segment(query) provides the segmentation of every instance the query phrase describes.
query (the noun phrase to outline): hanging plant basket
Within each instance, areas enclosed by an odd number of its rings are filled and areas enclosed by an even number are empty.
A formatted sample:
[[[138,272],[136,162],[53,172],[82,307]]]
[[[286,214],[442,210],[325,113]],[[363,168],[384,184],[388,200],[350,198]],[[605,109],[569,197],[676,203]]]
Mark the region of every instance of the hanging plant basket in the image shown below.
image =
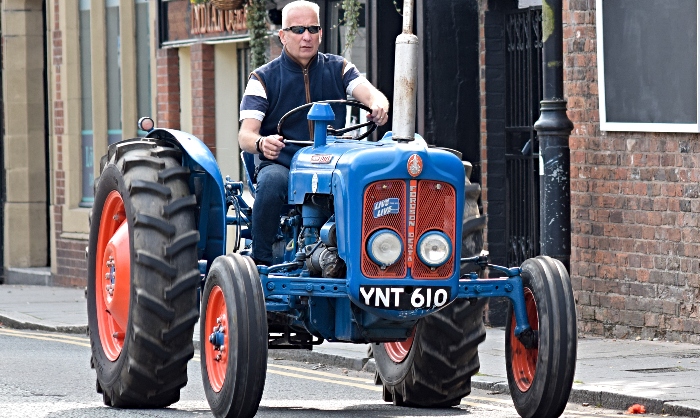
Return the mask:
[[[211,2],[217,9],[222,10],[232,10],[239,9],[243,7],[244,0],[211,0]]]

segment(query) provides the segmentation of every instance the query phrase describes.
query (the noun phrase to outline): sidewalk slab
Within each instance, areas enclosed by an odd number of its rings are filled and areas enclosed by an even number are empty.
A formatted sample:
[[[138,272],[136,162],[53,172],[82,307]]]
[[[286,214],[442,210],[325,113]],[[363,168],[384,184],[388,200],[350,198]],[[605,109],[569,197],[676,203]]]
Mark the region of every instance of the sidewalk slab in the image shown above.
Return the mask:
[[[5,284],[0,286],[0,322],[5,326],[20,329],[28,329],[83,334],[87,334],[87,310],[84,289],[33,285],[11,285]]]

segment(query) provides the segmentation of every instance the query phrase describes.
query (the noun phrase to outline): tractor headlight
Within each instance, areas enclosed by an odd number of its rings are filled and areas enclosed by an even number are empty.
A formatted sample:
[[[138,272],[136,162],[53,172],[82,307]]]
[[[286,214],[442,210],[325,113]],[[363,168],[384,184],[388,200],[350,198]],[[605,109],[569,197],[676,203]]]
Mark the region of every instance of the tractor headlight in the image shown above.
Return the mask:
[[[437,267],[446,263],[449,259],[452,253],[452,244],[449,238],[444,233],[437,231],[429,231],[421,236],[418,242],[418,255],[420,260],[426,265],[430,267]]]
[[[399,235],[394,231],[387,229],[383,229],[372,234],[367,243],[367,252],[372,261],[383,267],[389,266],[397,262],[403,253],[403,244]]]

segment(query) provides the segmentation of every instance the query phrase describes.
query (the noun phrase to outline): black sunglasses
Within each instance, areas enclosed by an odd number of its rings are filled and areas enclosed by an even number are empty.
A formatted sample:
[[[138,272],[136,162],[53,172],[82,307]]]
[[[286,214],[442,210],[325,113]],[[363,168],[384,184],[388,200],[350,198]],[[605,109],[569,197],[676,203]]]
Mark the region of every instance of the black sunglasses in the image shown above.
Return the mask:
[[[308,30],[310,34],[315,34],[319,32],[321,28],[322,27],[318,25],[314,25],[312,26],[291,26],[287,28],[283,28],[282,30],[286,31],[290,31],[295,34],[302,34],[307,30]]]

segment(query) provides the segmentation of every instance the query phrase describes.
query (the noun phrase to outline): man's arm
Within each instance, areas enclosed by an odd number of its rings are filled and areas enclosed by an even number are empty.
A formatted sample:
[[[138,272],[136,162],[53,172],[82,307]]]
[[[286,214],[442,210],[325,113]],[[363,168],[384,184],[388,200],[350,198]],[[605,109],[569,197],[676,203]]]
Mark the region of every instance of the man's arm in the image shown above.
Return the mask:
[[[281,150],[284,146],[282,139],[279,135],[273,135],[262,137],[260,134],[261,125],[268,106],[266,90],[258,77],[252,74],[248,82],[240,107],[240,114],[242,118],[242,123],[239,131],[238,140],[240,148],[245,151],[254,154],[261,154],[268,159],[274,159],[278,157]]]
[[[260,135],[261,121],[251,118],[247,118],[242,121],[241,127],[239,131],[238,138],[239,145],[241,149],[252,154],[258,154],[256,147],[256,141],[260,138],[262,138],[259,145],[264,157],[271,160],[277,158],[281,150],[285,145],[280,135],[272,135],[263,137]]]
[[[381,126],[385,124],[388,120],[389,101],[383,93],[382,93],[369,82],[363,82],[352,89],[352,96],[363,104],[372,109],[372,113],[366,117]]]

